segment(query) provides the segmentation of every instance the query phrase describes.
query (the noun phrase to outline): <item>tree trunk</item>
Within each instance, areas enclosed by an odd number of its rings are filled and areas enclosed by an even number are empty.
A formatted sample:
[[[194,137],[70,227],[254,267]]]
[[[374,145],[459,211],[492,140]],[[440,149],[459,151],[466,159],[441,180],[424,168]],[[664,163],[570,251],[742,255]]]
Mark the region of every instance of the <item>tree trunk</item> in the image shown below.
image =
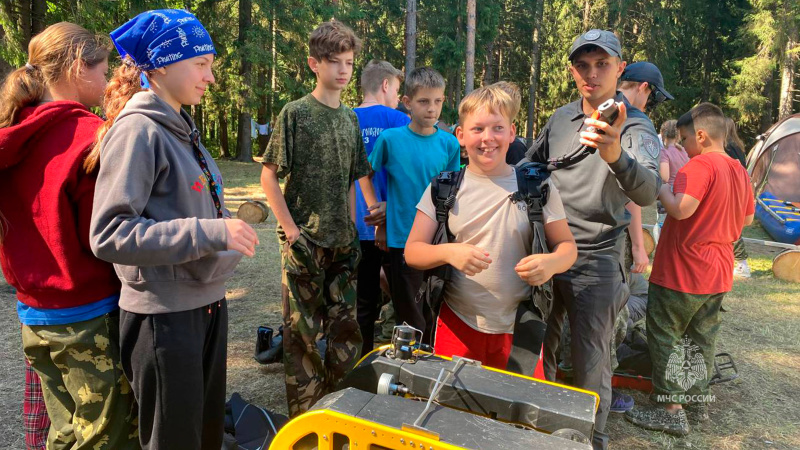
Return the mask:
[[[534,19],[533,35],[532,57],[529,90],[529,95],[528,116],[526,126],[526,139],[529,146],[533,143],[534,135],[534,129],[536,122],[536,103],[537,93],[540,76],[541,54],[540,36],[544,5],[545,0],[537,0],[535,10],[533,15]]]
[[[467,33],[465,71],[465,95],[467,95],[474,90],[475,58],[476,10],[476,0],[467,0]]]
[[[714,57],[716,50],[716,38],[718,18],[718,5],[707,5],[707,19],[704,30],[699,34],[705,34],[705,41],[704,50],[705,52],[702,63],[702,85],[700,102],[710,101],[711,87],[711,77],[714,66]]]
[[[270,121],[274,121],[275,115],[275,101],[277,94],[277,80],[276,76],[277,58],[277,22],[275,5],[273,3],[272,10],[272,18],[270,23],[271,45],[271,55],[270,78],[270,82],[271,92],[269,96],[269,104],[268,108]]]
[[[765,133],[770,128],[773,123],[773,119],[772,115],[774,103],[774,91],[773,87],[774,79],[774,73],[771,69],[765,82],[763,94],[767,101],[767,103],[763,109],[760,119],[759,133]]]
[[[494,83],[493,71],[494,57],[494,49],[495,41],[493,40],[487,47],[485,57],[485,62],[483,74],[482,78],[483,82],[483,85],[488,85]]]
[[[10,63],[0,56],[0,79],[4,79],[13,69]],[[0,42],[5,41],[6,35],[4,28],[0,25]]]
[[[34,36],[42,31],[46,28],[46,16],[47,4],[46,0],[33,0],[31,8],[31,36]]]
[[[203,109],[202,103],[192,107],[193,117],[194,122],[197,129],[202,140],[205,136],[204,131]]]
[[[260,124],[265,124],[269,122],[268,99],[270,97],[271,93],[261,90],[262,94],[259,97],[259,106],[257,116],[257,122]],[[269,140],[269,136],[264,134],[259,131],[258,138],[258,149],[257,154],[259,157],[263,156]],[[262,67],[258,72],[259,76],[258,81],[258,86],[262,89],[266,88],[267,84],[267,72],[268,68]]]
[[[32,37],[31,16],[31,4],[30,0],[17,0],[16,2],[19,6],[18,12],[19,16],[19,23],[22,39],[21,45],[24,52],[27,52],[29,42]],[[12,10],[13,12],[13,5]]]
[[[231,157],[229,145],[228,130],[228,123],[227,112],[224,108],[220,113],[218,128],[219,141],[220,145],[220,157],[223,158],[228,159]]]
[[[590,28],[590,22],[591,4],[590,0],[584,0],[583,23],[583,31],[585,32],[589,30]]]
[[[624,48],[624,29],[623,18],[624,14],[625,0],[618,0],[617,5],[617,10],[615,16],[616,21],[613,27],[609,27],[613,30],[616,30],[615,33],[617,36],[620,43],[621,48]]]
[[[142,12],[148,10],[146,0],[131,0],[130,3],[129,9],[131,17],[137,15]]]
[[[795,77],[798,64],[798,32],[793,20],[791,18],[786,21],[788,25],[785,49],[783,56],[780,97],[778,111],[778,121],[792,114],[793,110],[793,103],[795,87]]]
[[[252,157],[251,116],[247,109],[244,99],[248,98],[250,91],[250,75],[252,65],[247,54],[245,47],[248,41],[247,36],[252,23],[252,0],[239,0],[239,30],[240,74],[243,84],[240,93],[242,102],[238,116],[237,139],[237,161],[252,162]]]
[[[408,79],[411,72],[415,69],[416,55],[417,23],[417,5],[416,0],[406,0],[406,17],[405,40],[405,78]]]
[[[454,109],[457,109],[462,97],[462,79],[463,71],[460,61],[454,75],[453,91],[454,95]],[[458,8],[458,13],[456,21],[456,47],[464,44],[463,36],[463,27],[462,16],[460,13],[460,5]]]

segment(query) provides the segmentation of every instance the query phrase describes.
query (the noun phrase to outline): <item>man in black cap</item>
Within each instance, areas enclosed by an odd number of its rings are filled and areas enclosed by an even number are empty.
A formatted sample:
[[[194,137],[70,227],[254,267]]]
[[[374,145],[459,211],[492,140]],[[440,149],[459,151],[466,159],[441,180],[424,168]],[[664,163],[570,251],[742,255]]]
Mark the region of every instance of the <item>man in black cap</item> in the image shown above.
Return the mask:
[[[655,202],[661,183],[658,173],[659,140],[653,125],[641,111],[635,108],[628,109],[629,104],[617,89],[617,83],[625,68],[619,41],[613,33],[601,30],[590,30],[575,40],[570,51],[570,70],[582,98],[558,109],[552,116],[527,155],[528,159],[539,161],[560,157],[585,144],[597,148],[597,152],[574,166],[552,172],[552,179],[561,193],[569,224],[578,246],[578,259],[570,270],[554,277],[555,299],[545,339],[544,365],[547,379],[554,380],[556,367],[555,353],[563,325],[564,310],[568,315],[572,332],[571,347],[576,386],[599,393],[600,403],[596,416],[593,444],[595,449],[607,449],[608,439],[605,428],[611,401],[610,344],[616,316],[628,300],[629,291],[624,279],[622,256],[624,245],[623,231],[630,221],[624,205],[631,200],[642,206]],[[588,118],[602,103],[612,98],[620,104],[620,116],[612,126]],[[606,133],[601,134],[585,131],[589,125],[595,125]]]
[[[643,112],[647,112],[662,102],[675,99],[664,87],[663,77],[657,66],[649,62],[642,61],[631,64],[626,67],[621,76],[619,90],[623,92],[629,102]]]
[[[637,62],[627,66],[620,77],[618,89],[632,106],[643,112],[648,113],[659,104],[675,98],[664,88],[663,77],[657,66],[648,62]],[[642,227],[641,207],[630,201],[626,207],[632,216],[628,231],[630,239],[627,243],[625,258],[625,269],[634,273],[644,273],[649,263],[649,258],[644,246],[644,241]]]

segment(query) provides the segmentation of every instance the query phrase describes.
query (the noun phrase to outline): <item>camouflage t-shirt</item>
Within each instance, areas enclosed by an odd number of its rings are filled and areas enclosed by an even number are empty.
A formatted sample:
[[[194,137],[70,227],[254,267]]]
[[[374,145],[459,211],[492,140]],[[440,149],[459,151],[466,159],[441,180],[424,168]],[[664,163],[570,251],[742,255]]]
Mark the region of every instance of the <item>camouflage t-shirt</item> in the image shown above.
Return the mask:
[[[318,245],[328,248],[348,246],[358,235],[350,213],[349,190],[354,181],[370,173],[356,114],[348,107],[341,105],[337,108],[327,107],[310,94],[298,100],[287,104],[280,113],[272,136],[263,158],[265,164],[270,163],[278,166],[278,177],[285,179],[284,197],[292,218],[305,236]],[[279,239],[283,240],[283,232],[278,225]]]

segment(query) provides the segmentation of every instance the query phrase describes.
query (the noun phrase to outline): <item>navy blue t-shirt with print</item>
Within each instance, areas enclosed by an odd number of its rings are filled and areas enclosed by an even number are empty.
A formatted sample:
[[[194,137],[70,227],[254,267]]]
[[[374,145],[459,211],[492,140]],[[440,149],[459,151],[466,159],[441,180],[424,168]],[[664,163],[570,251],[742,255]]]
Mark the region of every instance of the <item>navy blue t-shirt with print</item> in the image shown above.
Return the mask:
[[[382,105],[376,105],[367,107],[353,109],[358,118],[367,157],[371,154],[375,143],[382,132],[386,129],[401,127],[407,125],[411,120],[406,114]],[[375,228],[364,223],[364,217],[368,214],[367,205],[358,183],[356,183],[356,224],[360,240],[375,240]],[[372,180],[378,201],[387,201],[387,179],[386,170],[382,168],[374,174]]]

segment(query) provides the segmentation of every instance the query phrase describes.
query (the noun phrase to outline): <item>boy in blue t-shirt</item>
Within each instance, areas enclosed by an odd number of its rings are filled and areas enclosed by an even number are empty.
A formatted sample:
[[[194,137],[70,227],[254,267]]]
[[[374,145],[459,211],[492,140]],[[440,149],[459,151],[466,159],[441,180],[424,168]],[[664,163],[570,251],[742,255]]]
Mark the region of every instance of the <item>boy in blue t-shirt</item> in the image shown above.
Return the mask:
[[[423,343],[431,344],[434,324],[432,313],[425,302],[415,302],[415,296],[422,283],[424,273],[406,265],[403,254],[406,242],[416,214],[416,206],[432,178],[445,170],[455,171],[459,169],[460,149],[457,139],[451,134],[438,129],[435,125],[440,115],[444,99],[445,80],[438,72],[430,68],[424,67],[412,71],[405,83],[404,105],[410,111],[411,121],[408,126],[386,130],[380,136],[368,158],[374,171],[387,170],[387,244],[389,251],[391,296],[399,325],[404,322],[424,332]]]
[[[356,222],[362,253],[362,258],[358,267],[357,290],[357,317],[363,339],[362,356],[373,350],[374,343],[374,324],[380,314],[380,271],[384,261],[388,261],[388,255],[385,251],[386,245],[385,209],[387,193],[386,170],[380,170],[372,174],[372,185],[365,185],[363,195],[360,185],[356,184]],[[361,78],[361,86],[364,98],[362,104],[354,110],[358,118],[366,153],[369,157],[378,138],[384,130],[408,125],[410,118],[396,109],[399,100],[398,91],[404,74],[388,62],[379,60],[371,60],[363,70]],[[376,225],[380,234],[376,237]]]

